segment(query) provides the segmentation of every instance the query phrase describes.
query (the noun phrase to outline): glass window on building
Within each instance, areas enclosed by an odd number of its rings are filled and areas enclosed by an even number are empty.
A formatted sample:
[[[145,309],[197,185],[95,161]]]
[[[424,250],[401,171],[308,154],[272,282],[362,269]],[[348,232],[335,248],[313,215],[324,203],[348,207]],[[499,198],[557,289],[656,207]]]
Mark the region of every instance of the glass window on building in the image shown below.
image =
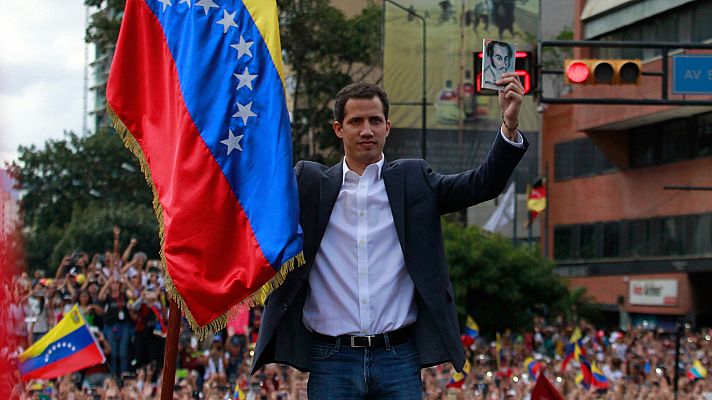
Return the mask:
[[[555,159],[554,174],[556,180],[560,180],[569,179],[574,177],[575,157],[573,142],[566,142],[564,143],[559,143],[555,145]]]
[[[632,130],[629,135],[630,145],[630,163],[632,167],[639,167],[651,165],[654,165],[659,157],[658,154],[658,147],[659,141],[655,130],[649,129],[652,127],[644,127],[646,128]]]
[[[614,165],[598,147],[588,137],[577,139],[567,142],[556,144],[554,158],[555,180],[561,180],[582,177],[593,176],[617,171]]]
[[[634,220],[629,223],[629,252],[629,256],[637,257],[649,255],[648,246],[648,225],[646,220]]]
[[[693,215],[687,216],[687,224],[688,240],[684,240],[685,254],[703,255],[704,254],[712,254],[712,214],[705,214],[701,215]]]
[[[693,22],[692,37],[692,42],[702,42],[712,38],[712,2],[708,1],[700,1],[702,2],[697,2],[692,11],[693,15],[692,18]]]
[[[637,22],[615,31],[604,34],[595,39],[605,41],[617,41],[621,40],[629,41],[664,42],[687,42],[702,43],[712,38],[712,1],[697,1],[692,3]],[[657,49],[615,48],[604,49],[598,48],[594,50],[594,58],[637,58],[648,59],[661,55],[661,51]]]
[[[656,30],[656,41],[675,42],[679,42],[680,40],[679,12],[668,12],[670,13],[665,13],[655,19],[653,26]]]
[[[595,159],[596,151],[594,144],[589,140],[586,139],[582,140],[578,140],[574,141],[575,154],[576,156],[574,160],[575,164],[575,176],[589,176],[595,174]]]
[[[693,147],[694,151],[694,156],[699,157],[709,156],[712,155],[712,113],[706,113],[708,114],[703,114],[697,117],[696,122],[696,133],[695,142]],[[712,28],[712,22],[710,25]]]
[[[664,163],[685,160],[691,158],[690,148],[691,130],[687,123],[689,119],[679,119],[675,120],[667,121],[661,125],[662,132],[661,161]]]
[[[557,226],[554,230],[554,257],[559,260],[573,259],[573,253],[572,249],[573,239],[573,226]]]
[[[661,255],[680,255],[682,252],[682,237],[684,230],[684,217],[669,217],[661,219],[662,234]]]
[[[612,258],[625,257],[646,257],[663,256],[667,257],[684,256],[712,256],[712,213],[662,217],[658,218],[600,222],[593,224],[568,225],[555,227],[554,246],[554,257],[559,260]]]
[[[648,221],[648,255],[652,256],[656,256],[663,255],[662,246],[663,242],[662,233],[662,218],[653,218]]]
[[[613,222],[608,222],[603,224],[603,257],[620,257],[621,226],[620,222],[615,221]]]
[[[579,258],[586,259],[591,259],[596,257],[597,241],[595,237],[595,225],[591,224],[587,224],[585,225],[580,225],[579,244]]]

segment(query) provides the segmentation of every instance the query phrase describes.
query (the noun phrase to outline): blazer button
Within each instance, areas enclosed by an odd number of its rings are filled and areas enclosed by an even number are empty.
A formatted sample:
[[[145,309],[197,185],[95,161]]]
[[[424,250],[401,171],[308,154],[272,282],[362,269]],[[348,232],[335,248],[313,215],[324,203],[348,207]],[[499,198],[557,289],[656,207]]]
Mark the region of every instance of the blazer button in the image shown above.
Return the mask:
[[[288,307],[288,305],[286,302],[282,304],[282,309],[283,311],[287,311]]]

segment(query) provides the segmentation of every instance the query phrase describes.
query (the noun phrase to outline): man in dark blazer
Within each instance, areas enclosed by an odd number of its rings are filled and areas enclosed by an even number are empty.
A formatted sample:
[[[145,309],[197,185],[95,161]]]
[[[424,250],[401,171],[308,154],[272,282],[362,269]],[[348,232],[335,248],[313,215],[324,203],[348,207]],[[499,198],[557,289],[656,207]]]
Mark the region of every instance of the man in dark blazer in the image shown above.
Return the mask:
[[[310,399],[373,398],[421,399],[420,368],[450,362],[461,372],[465,362],[441,232],[440,216],[494,198],[501,192],[527,147],[527,142],[517,130],[523,87],[515,74],[507,73],[497,83],[506,87],[499,95],[503,122],[489,155],[479,168],[454,175],[437,174],[424,160],[401,160],[385,163],[382,151],[391,126],[388,119],[389,105],[385,92],[376,86],[363,83],[349,85],[336,94],[334,132],[344,143],[345,160],[331,167],[301,160],[295,168],[298,181],[306,265],[291,271],[285,281],[266,301],[252,367],[253,373],[267,363],[277,362],[310,372],[308,390]]]

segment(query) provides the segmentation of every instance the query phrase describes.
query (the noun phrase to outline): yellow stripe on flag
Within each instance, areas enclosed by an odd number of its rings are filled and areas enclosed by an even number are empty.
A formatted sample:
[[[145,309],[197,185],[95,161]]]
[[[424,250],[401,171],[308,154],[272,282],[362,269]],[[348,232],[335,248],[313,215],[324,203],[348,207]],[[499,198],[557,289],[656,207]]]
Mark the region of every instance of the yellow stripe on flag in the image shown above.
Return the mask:
[[[249,12],[269,50],[273,62],[281,79],[283,87],[285,81],[283,71],[283,66],[279,28],[278,21],[278,14],[277,5],[275,0],[243,0],[243,3]]]
[[[478,325],[473,318],[469,315],[468,314],[466,321],[466,325],[467,327],[476,331],[479,331],[479,327]]]
[[[545,210],[546,208],[546,198],[533,198],[527,200],[527,208],[532,211],[541,212]]]
[[[37,356],[43,353],[46,348],[51,344],[57,341],[61,338],[70,334],[81,327],[85,324],[84,320],[78,309],[78,306],[75,304],[67,315],[65,315],[59,323],[40,339],[19,356],[19,361],[22,362],[26,360]]]

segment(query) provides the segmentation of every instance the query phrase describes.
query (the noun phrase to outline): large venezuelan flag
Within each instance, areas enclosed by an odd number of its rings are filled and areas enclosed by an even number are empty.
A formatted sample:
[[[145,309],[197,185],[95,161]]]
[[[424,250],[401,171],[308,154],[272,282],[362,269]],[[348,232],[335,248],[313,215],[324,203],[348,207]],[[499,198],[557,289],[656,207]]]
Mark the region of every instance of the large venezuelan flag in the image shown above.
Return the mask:
[[[76,305],[70,311],[61,321],[44,336],[19,356],[20,370],[23,380],[36,379],[53,379],[104,362],[105,358]]]
[[[282,282],[287,272],[303,262],[301,229],[298,224],[298,202],[296,181],[292,168],[291,133],[284,88],[276,4],[274,0],[159,0],[128,0],[107,86],[107,105],[118,132],[137,157],[154,192],[154,205],[161,230],[162,251],[168,289],[198,334],[204,336],[209,329],[222,329],[236,305],[260,303],[269,292]]]

